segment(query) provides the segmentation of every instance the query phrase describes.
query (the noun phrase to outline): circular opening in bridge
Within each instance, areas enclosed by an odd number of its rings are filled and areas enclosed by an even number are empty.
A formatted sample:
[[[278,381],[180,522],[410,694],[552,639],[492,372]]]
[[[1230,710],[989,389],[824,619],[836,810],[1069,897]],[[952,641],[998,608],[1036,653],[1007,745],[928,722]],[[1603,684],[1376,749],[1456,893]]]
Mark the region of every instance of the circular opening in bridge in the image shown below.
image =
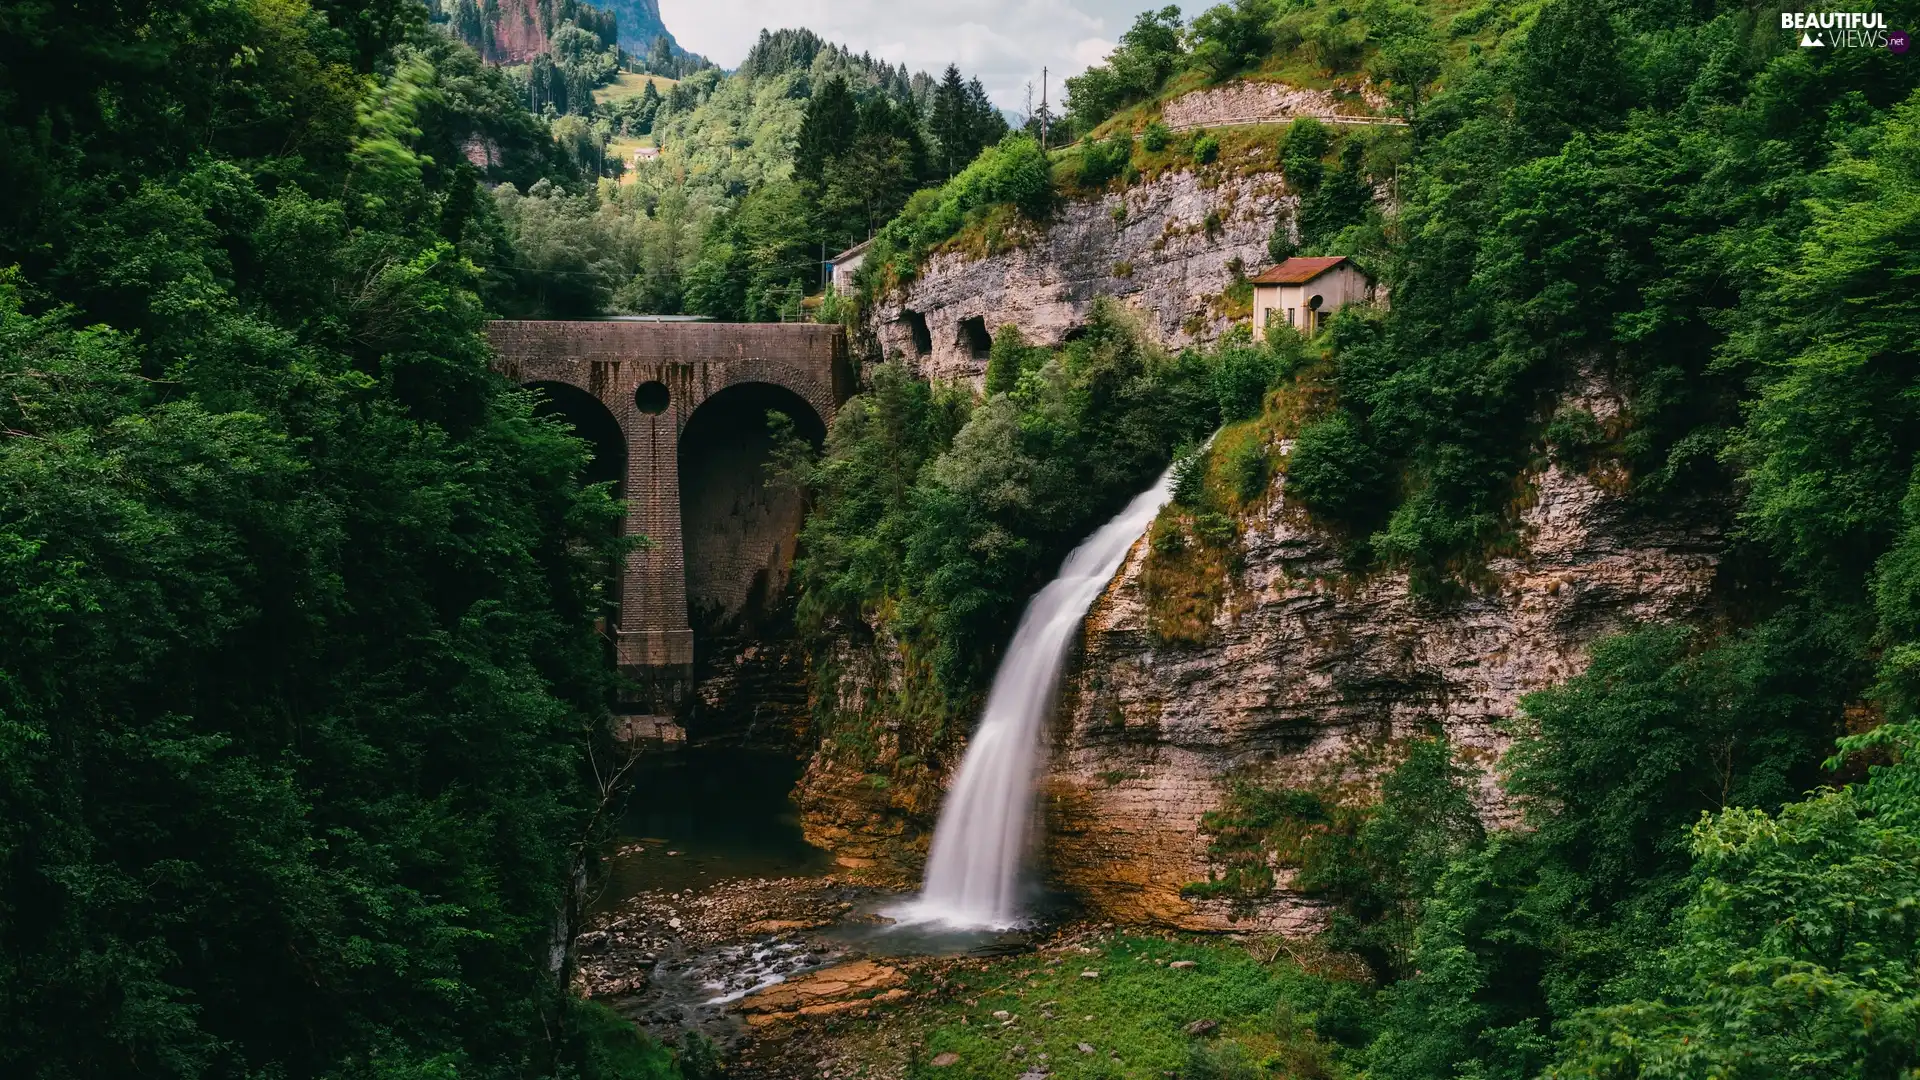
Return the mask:
[[[649,414],[660,414],[666,410],[670,402],[669,389],[660,381],[650,381],[637,386],[634,397],[636,406],[641,412]]]

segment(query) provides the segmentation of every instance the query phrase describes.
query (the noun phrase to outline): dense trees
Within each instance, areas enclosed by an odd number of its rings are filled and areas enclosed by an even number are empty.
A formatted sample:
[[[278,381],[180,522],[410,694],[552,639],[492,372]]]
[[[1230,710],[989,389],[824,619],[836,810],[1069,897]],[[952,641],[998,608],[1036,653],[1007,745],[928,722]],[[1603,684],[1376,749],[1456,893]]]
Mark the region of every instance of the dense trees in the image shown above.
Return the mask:
[[[1005,119],[988,100],[983,87],[977,78],[964,82],[957,66],[950,64],[932,94],[928,122],[930,132],[937,148],[937,155],[943,177],[951,177],[973,160],[982,149],[999,141],[1009,131]]]
[[[802,621],[815,632],[863,617],[875,618],[929,668],[930,682],[912,685],[887,711],[906,720],[902,753],[939,755],[975,700],[1028,597],[1086,532],[1145,486],[1179,446],[1202,438],[1219,416],[1211,378],[1215,360],[1199,353],[1166,356],[1146,343],[1117,305],[1100,305],[1083,335],[1061,349],[1028,347],[1009,329],[992,343],[992,394],[979,404],[952,390],[936,390],[887,365],[837,419],[821,459],[804,472],[815,506],[804,529],[797,575],[802,584]],[[823,718],[850,746],[852,717]]]
[[[651,134],[667,156],[618,185],[604,184],[583,192],[562,183],[533,192],[525,179],[495,192],[515,264],[501,267],[499,278],[515,287],[495,297],[514,312],[583,313],[600,310],[700,313],[730,320],[798,317],[802,297],[821,289],[822,257],[866,239],[903,209],[914,192],[943,178],[934,119],[961,118],[955,149],[968,163],[981,152],[980,140],[1006,131],[977,79],[967,82],[955,71],[943,90],[925,75],[830,44],[806,30],[764,31],[736,74],[699,70],[660,94],[649,84],[640,96],[593,108],[591,117],[558,117],[550,130],[586,172],[614,172],[601,148],[615,131]]]
[[[1077,127],[1087,131],[1121,106],[1152,97],[1185,59],[1179,7],[1169,6],[1137,14],[1133,25],[1121,35],[1118,45],[1105,64],[1091,66],[1085,73],[1066,79],[1071,114]]]
[[[903,207],[909,195],[929,179],[929,160],[921,127],[912,105],[876,94],[858,103],[843,78],[829,78],[809,100],[800,128],[794,160],[794,173],[818,208],[817,231],[834,249],[866,238]]]
[[[1899,285],[1915,272],[1917,77],[1874,49],[1816,57],[1735,13],[1700,13],[1681,64],[1650,47],[1673,28],[1637,10],[1549,2],[1500,59],[1462,64],[1414,113],[1415,151],[1400,171],[1398,214],[1386,222],[1359,189],[1362,167],[1321,129],[1296,124],[1281,148],[1304,242],[1376,259],[1392,290],[1392,309],[1337,318],[1324,361],[1301,376],[1335,403],[1308,415],[1286,464],[1287,494],[1350,538],[1356,566],[1398,566],[1439,603],[1470,590],[1473,570],[1509,527],[1514,478],[1549,457],[1565,468],[1616,469],[1639,513],[1713,516],[1737,506],[1737,543],[1722,574],[1730,603],[1711,628],[1649,627],[1595,645],[1587,673],[1528,699],[1499,777],[1526,827],[1455,834],[1442,851],[1411,859],[1375,839],[1382,822],[1443,819],[1469,789],[1432,769],[1436,743],[1417,743],[1371,808],[1303,792],[1248,792],[1217,823],[1263,837],[1260,857],[1293,862],[1301,883],[1337,904],[1330,941],[1370,959],[1381,990],[1373,1033],[1352,1041],[1352,1065],[1384,1080],[1488,1077],[1898,1076],[1915,1066],[1912,1018],[1919,998],[1910,925],[1892,912],[1919,901],[1920,848],[1908,808],[1913,782],[1911,477],[1920,465],[1920,425],[1910,409],[1917,311]],[[1606,424],[1555,397],[1598,376],[1627,392],[1626,412]]]
[[[1383,1080],[1557,1077],[1900,1077],[1914,1069],[1920,986],[1909,908],[1920,903],[1920,836],[1914,817],[1920,419],[1913,411],[1920,314],[1909,294],[1920,253],[1920,75],[1883,49],[1811,51],[1733,8],[1672,12],[1551,0],[1470,48],[1442,48],[1496,17],[1477,9],[1440,28],[1416,5],[1235,5],[1204,13],[1180,39],[1175,12],[1148,13],[1107,63],[1072,82],[1079,125],[1153,95],[1204,46],[1210,75],[1300,61],[1392,79],[1389,96],[1413,125],[1409,141],[1297,122],[1275,149],[1300,212],[1274,239],[1276,259],[1299,249],[1363,257],[1391,288],[1391,309],[1344,312],[1311,348],[1222,344],[1191,383],[1168,367],[1169,429],[1251,415],[1277,380],[1285,407],[1258,420],[1289,432],[1285,495],[1345,543],[1355,571],[1406,573],[1426,603],[1454,603],[1485,583],[1478,569],[1512,535],[1516,485],[1548,462],[1620,485],[1632,513],[1733,526],[1717,611],[1699,627],[1649,626],[1594,644],[1587,672],[1527,699],[1497,776],[1521,826],[1483,824],[1481,781],[1437,732],[1388,748],[1398,761],[1369,805],[1344,792],[1239,786],[1210,822],[1226,872],[1197,892],[1257,897],[1282,865],[1332,906],[1327,943],[1367,962],[1374,1004],[1342,1037],[1349,1071]],[[1027,411],[1057,363],[1001,330],[987,361],[987,395],[959,429],[930,394],[895,385],[828,447],[804,580],[815,617],[859,615],[905,663],[895,751],[910,761],[938,746],[951,714],[913,695],[976,685],[1042,561],[1027,556],[1071,519],[1048,500],[1055,471],[1029,449],[1121,402]],[[933,246],[1013,227],[1006,142],[881,230],[874,283],[898,280]],[[1174,511],[1191,529],[1154,529],[1156,559],[1190,543],[1232,545],[1234,491],[1260,491],[1269,467],[1237,442],[1210,465],[1182,470]],[[1626,396],[1624,412],[1604,421],[1566,399],[1600,379]],[[1082,180],[1110,179],[1125,133],[1084,149]],[[952,440],[903,454],[880,450],[919,424]],[[1122,77],[1162,48],[1177,59],[1146,79]]]
[[[608,688],[603,645],[593,632],[619,517],[606,489],[580,486],[586,449],[487,369],[477,262],[497,257],[497,225],[460,147],[478,131],[500,138],[499,179],[539,166],[533,120],[500,107],[495,78],[405,15],[419,5],[170,2],[85,8],[5,4],[0,148],[0,385],[0,887],[0,1070],[13,1077],[634,1076],[664,1072],[666,1057],[571,998],[549,957],[566,938],[595,790],[587,755],[600,751]]]

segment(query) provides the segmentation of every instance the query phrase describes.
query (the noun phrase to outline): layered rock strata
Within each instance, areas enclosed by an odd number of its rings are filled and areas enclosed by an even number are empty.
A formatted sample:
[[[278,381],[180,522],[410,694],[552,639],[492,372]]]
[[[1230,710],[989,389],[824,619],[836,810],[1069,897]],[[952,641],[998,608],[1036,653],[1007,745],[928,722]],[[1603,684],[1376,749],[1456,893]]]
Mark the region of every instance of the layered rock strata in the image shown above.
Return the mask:
[[[1247,918],[1227,901],[1183,899],[1182,887],[1214,873],[1201,816],[1221,806],[1233,779],[1363,794],[1405,740],[1439,729],[1483,775],[1481,802],[1489,820],[1510,818],[1493,773],[1522,696],[1578,674],[1596,637],[1649,622],[1697,618],[1708,605],[1722,541],[1711,508],[1671,521],[1647,520],[1595,479],[1552,467],[1532,478],[1533,501],[1522,514],[1527,554],[1490,562],[1491,586],[1462,602],[1435,608],[1411,597],[1404,574],[1348,579],[1330,542],[1284,505],[1278,479],[1268,505],[1245,524],[1242,570],[1200,648],[1157,643],[1141,578],[1148,548],[1142,542],[1088,619],[1083,655],[1063,688],[1047,785],[1052,875],[1110,918],[1199,929],[1307,929],[1319,920],[1314,904],[1286,889],[1287,870],[1276,868],[1281,887]]]

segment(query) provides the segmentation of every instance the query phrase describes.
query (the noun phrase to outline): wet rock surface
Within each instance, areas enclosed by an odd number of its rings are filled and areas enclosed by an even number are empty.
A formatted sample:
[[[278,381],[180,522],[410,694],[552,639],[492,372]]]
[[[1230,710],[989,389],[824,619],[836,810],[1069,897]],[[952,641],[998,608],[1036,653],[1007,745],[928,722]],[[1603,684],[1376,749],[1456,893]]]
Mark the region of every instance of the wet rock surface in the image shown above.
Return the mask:
[[[1047,963],[1076,963],[1097,951],[1088,945],[1113,931],[1111,926],[1076,925],[982,938],[976,947],[932,955],[912,955],[911,945],[876,950],[878,917],[868,914],[893,894],[829,877],[735,880],[696,890],[644,892],[597,916],[577,940],[576,990],[613,1008],[663,1044],[685,1049],[694,1033],[712,1041],[731,1080],[778,1080],[906,1077],[917,1064],[942,1068],[955,1060],[924,1052],[922,1015],[954,1001],[972,1002],[994,965],[1037,954],[1056,954]],[[1011,1013],[995,1023],[1014,1031],[1027,1021]],[[1033,1022],[1053,1019],[1043,1004]]]
[[[871,896],[867,891],[831,878],[737,879],[699,890],[640,892],[613,909],[594,916],[576,943],[576,991],[604,1002],[660,1040],[679,1045],[687,1031],[697,1031],[725,1048],[738,1047],[746,1027],[736,1001],[802,973],[829,966],[845,957],[847,949],[805,933],[831,923]]]

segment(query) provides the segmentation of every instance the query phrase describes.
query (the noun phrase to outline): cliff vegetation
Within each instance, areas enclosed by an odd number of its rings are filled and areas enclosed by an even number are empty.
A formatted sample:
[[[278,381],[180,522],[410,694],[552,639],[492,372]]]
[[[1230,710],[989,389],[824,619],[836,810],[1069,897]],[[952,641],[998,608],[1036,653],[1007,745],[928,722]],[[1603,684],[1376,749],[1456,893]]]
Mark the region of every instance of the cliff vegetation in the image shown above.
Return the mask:
[[[1315,340],[1224,341],[1202,367],[1221,372],[1230,350],[1246,351],[1256,403],[1237,415],[1217,393],[1168,398],[1180,436],[1230,421],[1212,447],[1181,468],[1179,497],[1152,529],[1142,580],[1163,647],[1203,649],[1235,600],[1235,555],[1249,510],[1277,497],[1339,545],[1349,580],[1400,575],[1433,611],[1474,601],[1491,557],[1520,551],[1529,477],[1549,465],[1581,471],[1641,516],[1700,515],[1732,527],[1711,614],[1696,626],[1650,625],[1594,644],[1587,672],[1525,699],[1496,779],[1512,817],[1487,816],[1480,768],[1438,731],[1393,747],[1380,787],[1235,785],[1207,824],[1221,871],[1192,894],[1254,902],[1284,879],[1328,906],[1323,943],[1364,962],[1369,1008],[1337,1041],[1336,1070],[1369,1077],[1896,1076],[1913,1069],[1920,977],[1908,908],[1920,900],[1920,855],[1912,812],[1915,489],[1920,441],[1912,358],[1920,314],[1908,298],[1920,247],[1920,76],[1887,49],[1810,49],[1748,9],[1547,3],[1471,8],[1242,3],[1195,17],[1152,11],[1073,92],[1090,130],[1127,108],[1130,118],[1054,161],[1052,183],[988,197],[1021,151],[1006,143],[938,197],[921,197],[881,235],[898,261],[875,275],[884,290],[965,230],[1044,228],[1047,198],[1121,182],[1177,136],[1152,127],[1158,104],[1205,81],[1295,71],[1330,86],[1365,72],[1410,126],[1367,139],[1299,121],[1268,152],[1303,203],[1275,250],[1351,254],[1374,272],[1392,303],[1346,310]],[[1087,525],[1041,517],[990,546],[957,529],[974,553],[1051,533],[1063,547]],[[1618,389],[1626,407],[1603,420],[1578,402],[1592,379]],[[862,498],[845,487],[821,496],[820,514]],[[893,590],[923,589],[907,562]],[[986,484],[1002,455],[974,462]],[[968,639],[943,626],[940,648]]]

